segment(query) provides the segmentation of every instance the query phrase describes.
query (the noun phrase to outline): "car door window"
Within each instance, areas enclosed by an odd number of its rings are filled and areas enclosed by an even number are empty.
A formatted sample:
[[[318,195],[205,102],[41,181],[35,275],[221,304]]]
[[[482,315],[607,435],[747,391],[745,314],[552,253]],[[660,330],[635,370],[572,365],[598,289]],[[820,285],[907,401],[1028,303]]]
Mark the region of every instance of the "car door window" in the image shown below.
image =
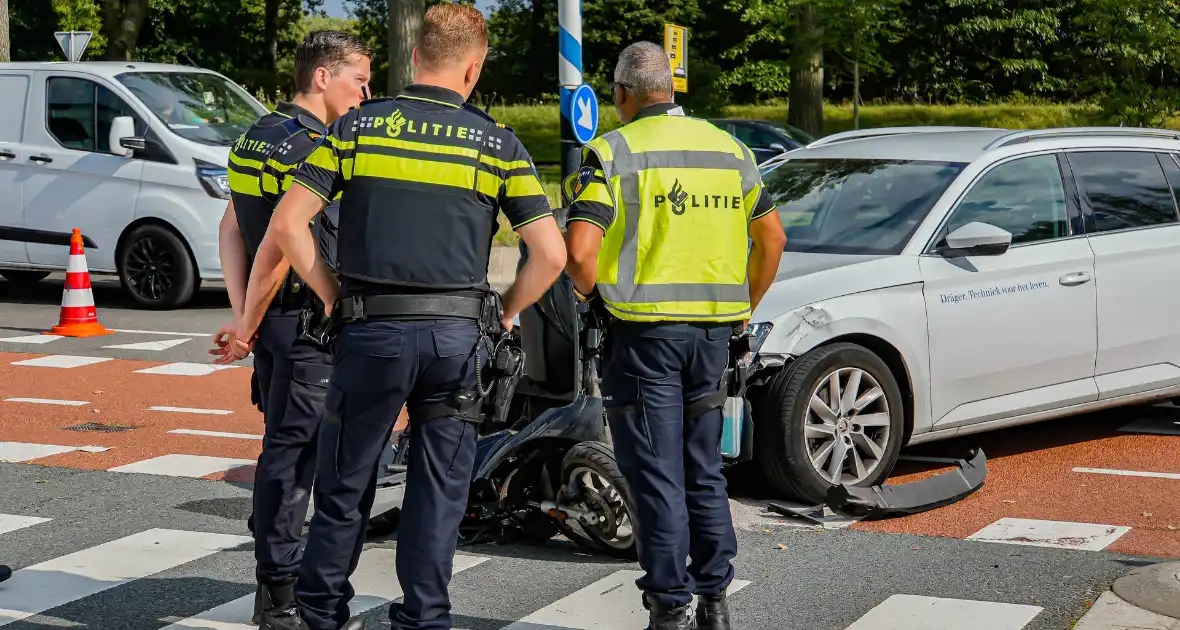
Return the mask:
[[[1013,244],[1029,243],[1063,237],[1069,234],[1067,208],[1063,183],[1056,155],[1038,155],[1003,163],[984,174],[968,192],[949,218],[946,229],[948,233],[972,222],[983,222],[1011,232]]]
[[[1089,203],[1093,217],[1091,229],[1095,232],[1105,232],[1125,229],[1177,223],[1178,219],[1176,206],[1163,169],[1156,154],[1149,152],[1123,151],[1097,151],[1093,152],[1070,152],[1069,162],[1083,195]]]
[[[773,134],[764,131],[754,126],[739,124],[735,126],[735,135],[742,143],[751,148],[769,148],[773,143],[785,144],[780,138]]]
[[[50,133],[59,144],[66,148],[84,151],[109,153],[109,135],[113,119],[119,116],[132,116],[136,133],[142,134],[146,129],[146,124],[125,101],[108,88],[89,80],[69,77],[53,77],[48,80],[48,114],[47,127]]]

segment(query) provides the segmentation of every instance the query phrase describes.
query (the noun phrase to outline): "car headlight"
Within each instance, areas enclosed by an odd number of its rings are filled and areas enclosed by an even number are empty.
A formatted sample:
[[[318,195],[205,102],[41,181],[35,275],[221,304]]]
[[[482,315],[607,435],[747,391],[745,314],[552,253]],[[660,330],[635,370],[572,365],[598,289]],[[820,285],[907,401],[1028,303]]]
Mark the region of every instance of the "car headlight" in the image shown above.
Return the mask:
[[[209,195],[213,197],[226,200],[230,199],[230,188],[228,180],[228,173],[227,168],[198,159],[194,159],[196,167],[196,175],[202,186]]]

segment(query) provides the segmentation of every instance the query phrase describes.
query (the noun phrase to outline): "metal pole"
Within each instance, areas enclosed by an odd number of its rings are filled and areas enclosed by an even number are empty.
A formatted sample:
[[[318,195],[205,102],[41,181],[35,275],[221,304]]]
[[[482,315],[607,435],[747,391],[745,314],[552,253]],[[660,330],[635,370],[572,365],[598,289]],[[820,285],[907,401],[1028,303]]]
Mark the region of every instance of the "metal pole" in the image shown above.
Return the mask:
[[[582,23],[581,0],[559,0],[558,9],[559,31],[559,80],[561,123],[561,168],[563,180],[578,169],[580,162],[580,143],[576,140],[573,130],[574,105],[572,101],[572,92],[583,83],[582,67]]]

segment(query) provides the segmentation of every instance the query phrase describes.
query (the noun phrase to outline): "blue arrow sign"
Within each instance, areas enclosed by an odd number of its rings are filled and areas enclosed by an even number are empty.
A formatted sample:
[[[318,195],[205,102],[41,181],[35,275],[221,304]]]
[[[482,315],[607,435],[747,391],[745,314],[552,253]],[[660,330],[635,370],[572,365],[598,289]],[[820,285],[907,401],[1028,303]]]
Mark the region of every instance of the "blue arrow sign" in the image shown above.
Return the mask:
[[[597,101],[593,89],[588,84],[582,84],[572,94],[570,106],[570,122],[576,139],[583,144],[587,143],[594,138],[597,128],[599,114]]]

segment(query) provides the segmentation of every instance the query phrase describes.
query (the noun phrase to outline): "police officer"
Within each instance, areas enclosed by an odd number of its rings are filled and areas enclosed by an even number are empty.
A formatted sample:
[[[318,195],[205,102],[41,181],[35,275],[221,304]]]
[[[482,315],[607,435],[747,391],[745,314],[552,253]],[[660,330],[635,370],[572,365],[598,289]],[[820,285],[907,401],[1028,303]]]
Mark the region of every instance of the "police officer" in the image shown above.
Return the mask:
[[[687,117],[673,101],[673,85],[667,56],[660,46],[642,41],[626,48],[620,55],[611,87],[622,127],[594,140],[583,149],[582,168],[564,183],[572,201],[568,220],[569,274],[580,297],[609,312],[602,387],[617,460],[637,505],[636,530],[640,565],[646,573],[638,582],[653,630],[730,628],[725,591],[735,574],[731,562],[737,550],[724,479],[720,447],[724,385],[731,333],[743,326],[772,281],[785,243],[784,231],[749,148],[707,121]],[[694,595],[700,596],[694,619],[689,610]]]
[[[335,630],[347,621],[352,590],[348,580],[358,563],[380,455],[404,402],[408,404],[410,430],[406,491],[399,521],[396,570],[405,598],[389,608],[393,630],[452,628],[448,588],[461,520],[465,512],[475,452],[479,400],[476,391],[477,362],[488,365],[480,336],[511,329],[514,316],[542,296],[566,264],[561,234],[528,153],[511,131],[466,102],[478,79],[488,46],[486,22],[478,9],[460,4],[440,4],[426,11],[414,53],[415,81],[395,98],[366,101],[334,123],[326,140],[296,172],[295,185],[278,206],[272,227],[293,267],[329,305],[338,301],[331,315],[340,323],[333,347],[335,360],[323,430],[335,432],[335,447],[322,452],[317,472],[314,515],[296,589],[297,605],[264,616],[263,627]],[[529,247],[529,259],[504,297],[502,311],[492,310],[486,269],[500,211]],[[306,222],[339,193],[338,282],[316,251]]]
[[[360,102],[369,77],[371,52],[359,38],[337,31],[318,31],[308,34],[296,51],[297,94],[292,102],[280,102],[275,111],[262,117],[234,144],[229,160],[230,203],[222,222],[220,238],[223,267],[236,319],[217,334],[217,364],[244,358],[253,347],[259,402],[264,413],[265,433],[255,477],[253,513],[250,521],[255,540],[257,590],[254,622],[272,602],[290,601],[301,554],[302,532],[315,469],[316,442],[332,360],[326,349],[299,340],[298,315],[314,296],[298,278],[288,272],[289,267],[268,229],[274,204],[290,188],[294,168],[308,157],[326,132],[326,125]],[[326,247],[330,244],[332,221],[322,213],[316,225]]]

